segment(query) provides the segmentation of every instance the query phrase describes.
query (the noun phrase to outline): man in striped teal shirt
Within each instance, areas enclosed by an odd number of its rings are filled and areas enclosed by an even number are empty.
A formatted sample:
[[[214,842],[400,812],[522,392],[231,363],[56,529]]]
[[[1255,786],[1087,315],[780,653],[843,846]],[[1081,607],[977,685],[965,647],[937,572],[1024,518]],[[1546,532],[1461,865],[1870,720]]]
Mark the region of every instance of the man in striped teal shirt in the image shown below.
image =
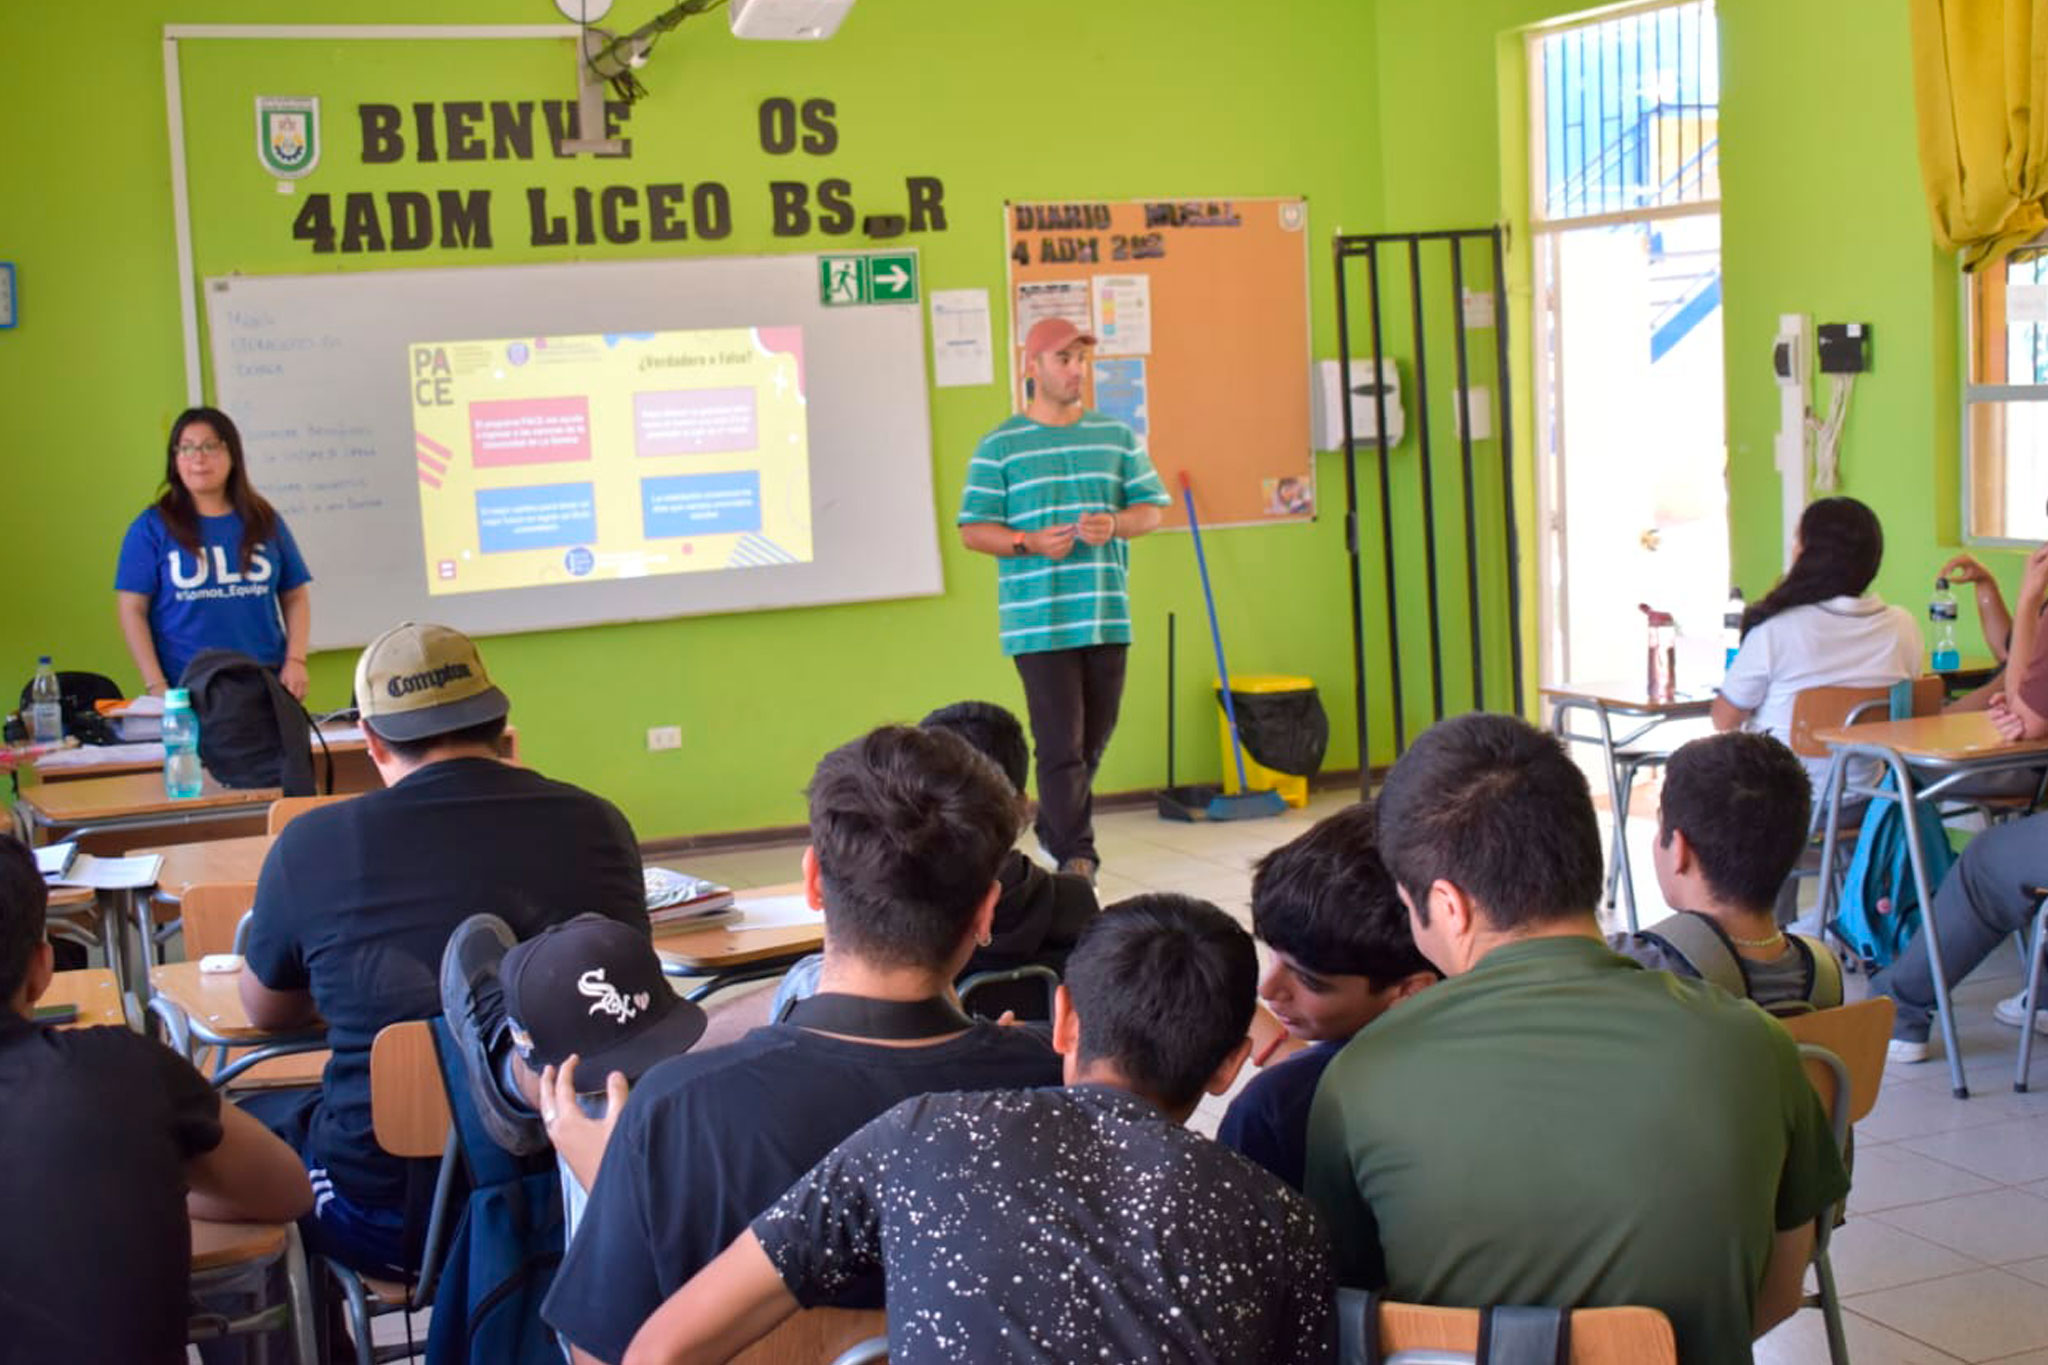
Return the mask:
[[[983,438],[971,460],[958,521],[966,547],[998,558],[1000,640],[1022,679],[1036,750],[1039,841],[1063,869],[1093,878],[1100,861],[1093,839],[1091,782],[1113,730],[1120,701],[1130,629],[1127,540],[1156,528],[1169,498],[1133,430],[1082,405],[1083,380],[1094,339],[1063,318],[1046,318],[1032,326],[1025,345],[1025,370],[1033,386],[1027,407]]]

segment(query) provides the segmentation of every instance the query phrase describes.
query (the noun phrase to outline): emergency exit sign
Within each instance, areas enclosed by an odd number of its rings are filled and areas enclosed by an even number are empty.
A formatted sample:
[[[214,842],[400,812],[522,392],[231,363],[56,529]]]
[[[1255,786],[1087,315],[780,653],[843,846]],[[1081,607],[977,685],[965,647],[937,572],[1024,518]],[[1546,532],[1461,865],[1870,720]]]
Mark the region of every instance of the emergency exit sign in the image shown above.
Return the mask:
[[[918,299],[917,255],[913,252],[845,255],[823,255],[818,258],[821,302],[826,306],[895,303],[915,303]]]

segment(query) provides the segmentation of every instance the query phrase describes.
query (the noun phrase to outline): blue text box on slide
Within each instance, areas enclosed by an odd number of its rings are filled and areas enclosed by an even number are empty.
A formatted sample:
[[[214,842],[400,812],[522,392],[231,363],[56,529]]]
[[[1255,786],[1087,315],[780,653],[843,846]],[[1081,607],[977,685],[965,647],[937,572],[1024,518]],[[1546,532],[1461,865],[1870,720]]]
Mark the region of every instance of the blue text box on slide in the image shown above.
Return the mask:
[[[476,493],[479,548],[484,554],[557,547],[593,542],[597,537],[593,483],[580,482],[481,490]]]
[[[721,534],[758,532],[762,525],[759,471],[739,471],[642,479],[643,533],[650,540]]]

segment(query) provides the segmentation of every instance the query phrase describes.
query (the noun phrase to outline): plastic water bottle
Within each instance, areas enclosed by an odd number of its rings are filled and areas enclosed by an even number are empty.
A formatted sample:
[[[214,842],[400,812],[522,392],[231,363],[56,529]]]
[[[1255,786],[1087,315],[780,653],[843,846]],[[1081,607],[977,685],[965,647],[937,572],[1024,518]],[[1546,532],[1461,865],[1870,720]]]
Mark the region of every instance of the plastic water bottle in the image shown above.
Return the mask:
[[[165,752],[164,777],[166,796],[172,799],[191,799],[201,795],[202,773],[199,752],[199,727],[187,689],[175,688],[166,692],[162,728]]]
[[[63,738],[61,691],[50,656],[40,656],[32,683],[29,716],[32,743],[60,745]]]
[[[1931,668],[1937,672],[1952,672],[1960,667],[1959,651],[1955,636],[1955,624],[1958,612],[1957,603],[1946,577],[1937,577],[1928,612],[1934,635],[1931,651]]]
[[[1724,613],[1723,626],[1723,637],[1725,653],[1724,667],[1731,667],[1740,649],[1742,637],[1742,620],[1747,606],[1740,586],[1731,586],[1730,593]]]
[[[1646,615],[1647,629],[1646,687],[1648,699],[1654,702],[1672,700],[1675,694],[1675,620],[1669,613],[1655,609],[1647,604],[1639,604],[1639,609]]]

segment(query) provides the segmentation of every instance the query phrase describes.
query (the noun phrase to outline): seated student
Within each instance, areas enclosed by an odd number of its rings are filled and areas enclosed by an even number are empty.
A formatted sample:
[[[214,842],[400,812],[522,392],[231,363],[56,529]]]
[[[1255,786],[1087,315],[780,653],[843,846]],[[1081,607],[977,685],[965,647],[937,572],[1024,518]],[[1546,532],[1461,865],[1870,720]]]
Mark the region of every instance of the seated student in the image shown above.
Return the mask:
[[[391,1158],[376,1145],[370,1121],[369,1051],[377,1031],[391,1023],[434,1016],[441,1008],[437,975],[450,934],[469,914],[488,910],[524,936],[589,909],[647,932],[643,878],[634,833],[615,807],[592,794],[499,760],[496,749],[509,707],[468,638],[446,627],[406,623],[372,640],[358,662],[355,687],[370,757],[386,788],[302,814],[280,833],[261,870],[239,988],[250,1019],[259,1028],[282,1031],[324,1019],[333,1054],[319,1090],[254,1096],[248,1104],[302,1153],[321,1198],[305,1229],[309,1247],[371,1274],[403,1276],[416,1262],[434,1165]],[[485,1112],[483,1119],[509,1147],[522,1139]]]
[[[585,913],[520,942],[502,918],[474,915],[454,930],[442,963],[443,1012],[459,1036],[488,1019],[487,1039],[464,1043],[464,1058],[485,1057],[494,1065],[466,1067],[478,1108],[496,1110],[511,1124],[530,1125],[537,1115],[558,1156],[564,1197],[566,1235],[573,1235],[601,1162],[603,1149],[628,1091],[653,1064],[686,1051],[704,1034],[705,1012],[670,988],[650,937],[628,924]]]
[[[1684,909],[1640,933],[1612,935],[1610,946],[1648,967],[1704,979],[1777,1013],[1832,1008],[1844,1000],[1840,965],[1825,943],[1779,929],[1773,908],[1807,842],[1811,786],[1803,763],[1779,741],[1765,734],[1727,733],[1688,742],[1670,756],[1665,773],[1654,862],[1665,903]]]
[[[1743,728],[1769,734],[1790,745],[1793,702],[1799,691],[1819,686],[1885,687],[1919,674],[1924,656],[1919,628],[1912,614],[1867,592],[1883,560],[1883,532],[1875,513],[1854,498],[1832,497],[1809,503],[1800,520],[1795,560],[1780,582],[1743,612],[1741,645],[1712,704],[1712,722],[1719,731]],[[1826,775],[1827,759],[1803,759],[1816,786]]]
[[[642,1326],[627,1354],[628,1365],[726,1360],[801,1306],[824,1303],[864,1275],[881,1271],[887,1286],[889,1359],[902,1365],[1011,1360],[1318,1362],[1334,1360],[1333,1284],[1325,1235],[1308,1203],[1269,1174],[1182,1127],[1203,1093],[1223,1094],[1246,1058],[1257,963],[1249,935],[1213,904],[1159,893],[1112,905],[1084,933],[1057,994],[1053,1031],[1068,1088],[928,1095],[903,1101],[838,1145]]]
[[[1434,725],[1395,764],[1379,796],[1380,851],[1401,890],[1418,946],[1448,977],[1356,1037],[1328,1066],[1312,1107],[1305,1189],[1330,1223],[1342,1282],[1428,1305],[1653,1306],[1671,1318],[1681,1359],[1696,1365],[1747,1363],[1752,1339],[1797,1308],[1818,1212],[1845,1193],[1849,1182],[1794,1043],[1778,1021],[1706,984],[1644,969],[1605,946],[1593,911],[1604,881],[1601,841],[1586,781],[1555,739],[1510,716],[1469,714]]]
[[[997,872],[1001,889],[987,946],[978,946],[960,973],[962,978],[984,971],[1000,971],[1040,964],[1059,972],[1078,936],[1099,910],[1095,891],[1087,877],[1075,873],[1047,871],[1020,850],[1011,849]],[[1029,750],[1023,727],[1013,713],[994,703],[965,701],[934,710],[919,722],[921,728],[947,730],[961,737],[1000,768],[1022,804],[1029,765]],[[788,1004],[815,992],[821,958],[813,955],[792,966],[775,995],[768,1018],[780,1019]],[[1013,1012],[1019,1019],[1044,1019],[1043,999],[1036,991],[1024,993]]]
[[[1310,1048],[1263,1070],[1232,1101],[1217,1132],[1218,1140],[1269,1169],[1295,1189],[1301,1186],[1310,1101],[1326,1066],[1352,1035],[1416,992],[1441,979],[1435,968],[1417,950],[1393,883],[1378,855],[1374,807],[1362,802],[1342,809],[1258,861],[1252,881],[1252,928],[1273,956],[1258,989],[1262,999],[1292,1037],[1311,1043]]]
[[[825,755],[809,786],[811,845],[804,855],[805,897],[824,913],[824,960],[819,994],[794,1003],[784,1021],[756,1029],[734,1043],[661,1062],[632,1091],[611,1137],[584,1218],[543,1307],[543,1317],[588,1359],[618,1362],[635,1328],[837,1142],[901,1099],[930,1092],[1057,1084],[1059,1058],[1029,1032],[966,1019],[949,993],[950,984],[977,944],[986,943],[1000,889],[995,877],[1021,826],[1018,802],[1003,776],[960,737],[944,731],[884,726]],[[852,1301],[872,1305],[878,1286],[870,1283]]]
[[[2047,814],[1997,824],[1973,837],[1934,895],[1928,911],[1938,922],[1945,975],[1951,988],[1977,968],[2004,940],[2030,927],[2036,908],[2031,888],[2048,883]],[[2029,555],[2020,591],[2012,609],[2012,637],[2003,693],[1993,696],[1988,712],[1999,733],[2009,741],[2048,738],[2048,626],[2040,618],[2048,600],[2048,545]],[[1898,959],[1872,979],[1872,990],[1891,996],[1897,1005],[1889,1060],[1904,1063],[1924,1062],[1931,1054],[1930,1032],[1935,1003],[1933,974],[1924,934],[1916,935]],[[1995,1004],[1994,1018],[2011,1027],[2027,1026],[2024,991]],[[2037,1032],[2048,1034],[2048,1011],[2037,1008],[2031,1023]]]
[[[47,889],[31,852],[12,836],[0,835],[0,1162],[0,1203],[12,1227],[0,1243],[0,1359],[25,1362],[98,1361],[159,1365],[186,1360],[190,1242],[188,1216],[225,1221],[285,1222],[311,1206],[312,1189],[295,1153],[254,1119],[222,1101],[191,1064],[160,1044],[121,1027],[62,1029],[33,1023],[32,1008],[52,985],[52,957],[45,935]]]

